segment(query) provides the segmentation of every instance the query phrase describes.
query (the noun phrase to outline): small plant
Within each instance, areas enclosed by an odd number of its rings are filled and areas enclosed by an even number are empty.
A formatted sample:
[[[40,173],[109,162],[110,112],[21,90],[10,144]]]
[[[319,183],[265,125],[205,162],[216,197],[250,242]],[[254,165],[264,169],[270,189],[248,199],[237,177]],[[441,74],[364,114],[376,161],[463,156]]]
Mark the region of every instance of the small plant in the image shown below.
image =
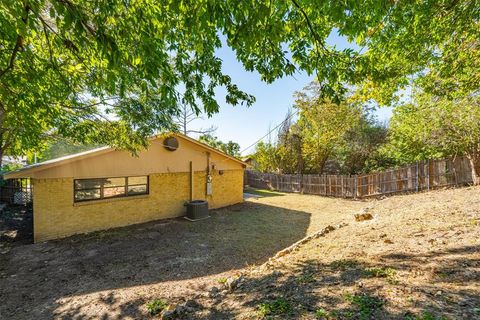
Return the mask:
[[[394,284],[398,283],[398,281],[396,278],[396,270],[392,268],[388,267],[384,268],[384,267],[380,268],[369,268],[365,270],[366,275],[370,277],[385,278],[389,283]]]
[[[218,278],[217,281],[218,283],[224,285],[227,281],[228,279],[224,277],[220,278]]]
[[[315,311],[315,315],[316,319],[320,319],[324,320],[331,319],[335,316],[334,315],[322,308],[320,308]]]
[[[446,272],[440,271],[438,271],[434,273],[435,275],[436,276],[442,279],[444,279],[448,278],[449,274]]]
[[[273,301],[261,303],[258,307],[258,313],[263,317],[270,315],[275,315],[290,314],[294,311],[293,310],[289,301],[283,298],[279,298]]]
[[[149,315],[156,315],[158,314],[168,306],[167,302],[165,300],[159,299],[154,299],[146,304],[147,311],[151,314]]]
[[[347,260],[343,259],[341,260],[337,260],[330,263],[330,268],[337,270],[346,271],[344,270],[356,268],[360,265],[359,264],[357,261],[353,260]]]
[[[314,276],[311,274],[303,274],[298,277],[297,278],[296,280],[298,284],[305,284],[314,282],[315,280]]]
[[[416,316],[410,312],[407,312],[404,316],[403,320],[447,320],[447,318],[443,316],[436,316],[430,312],[426,311],[424,311],[421,316]]]
[[[348,301],[354,305],[359,309],[359,320],[365,320],[370,319],[375,312],[383,307],[384,301],[376,297],[371,296],[367,295],[355,295],[347,294],[345,296],[345,300]]]

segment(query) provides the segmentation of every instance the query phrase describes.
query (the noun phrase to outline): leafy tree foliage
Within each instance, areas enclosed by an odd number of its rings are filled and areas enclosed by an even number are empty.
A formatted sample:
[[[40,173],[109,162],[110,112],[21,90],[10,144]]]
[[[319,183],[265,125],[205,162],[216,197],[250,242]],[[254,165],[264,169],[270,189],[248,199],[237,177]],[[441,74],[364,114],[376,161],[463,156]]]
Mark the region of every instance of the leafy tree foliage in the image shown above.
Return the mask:
[[[342,174],[356,174],[368,172],[375,170],[384,169],[390,167],[394,164],[390,158],[380,153],[380,148],[385,144],[387,139],[388,129],[386,125],[379,122],[367,112],[364,112],[359,119],[346,133],[341,142],[335,146],[334,155],[335,160],[338,161]]]
[[[224,142],[220,141],[217,137],[212,135],[213,134],[205,134],[200,136],[198,140],[229,155],[236,157],[240,157],[240,145],[237,143],[232,141]]]
[[[295,106],[300,110],[300,116],[297,124],[300,129],[302,140],[302,154],[305,164],[303,172],[314,173],[322,173],[326,162],[333,152],[338,144],[342,143],[346,134],[359,120],[361,112],[360,107],[353,103],[346,103],[336,104],[330,101],[321,98],[321,87],[315,82],[308,86],[302,91],[296,94],[296,102]]]
[[[42,150],[35,154],[31,152],[27,154],[28,162],[33,163],[35,158],[39,162],[57,158],[60,157],[90,150],[100,147],[100,145],[93,145],[77,144],[62,138],[58,138],[50,142],[46,143]]]
[[[286,115],[284,120],[278,130],[277,135],[277,143],[276,158],[274,158],[282,172],[287,173],[293,173],[302,172],[304,164],[302,154],[302,138],[299,126],[293,120],[293,114],[291,110],[289,110]]]
[[[280,167],[279,160],[279,154],[276,145],[270,142],[264,143],[266,142],[259,142],[256,146],[255,152],[253,158],[255,161],[255,170],[262,172],[274,172],[278,171]]]
[[[395,159],[398,163],[406,163],[418,160],[447,157],[461,155],[467,155],[470,160],[473,169],[472,173],[473,181],[478,184],[480,183],[480,101],[479,95],[471,94],[453,99],[433,95],[420,90],[416,95],[414,103],[397,107],[391,120],[389,142],[384,148],[384,153]]]
[[[253,104],[254,98],[239,89],[222,70],[222,61],[215,55],[222,42],[235,52],[238,59],[248,71],[256,70],[264,81],[270,82],[301,69],[316,75],[324,93],[337,103],[351,85],[357,85],[361,97],[388,103],[397,90],[408,83],[408,76],[414,74],[421,78],[423,70],[436,70],[440,73],[461,73],[460,84],[468,92],[479,80],[469,77],[469,72],[479,72],[474,55],[464,55],[457,49],[468,47],[480,39],[478,26],[480,6],[476,0],[466,1],[447,0],[433,1],[336,1],[294,0],[290,1],[242,0],[159,1],[151,0],[126,1],[32,0],[4,0],[0,5],[0,153],[21,154],[37,145],[51,134],[59,134],[81,142],[107,144],[132,150],[146,145],[145,137],[156,131],[174,129],[172,118],[179,114],[179,101],[208,114],[216,113],[219,107],[214,94],[217,87],[226,87],[226,102],[233,105],[241,103]],[[362,50],[340,49],[327,45],[326,38],[336,31],[358,45]],[[177,94],[181,87],[182,98]]]
[[[350,174],[358,173],[375,167],[384,162],[376,158],[379,147],[385,142],[387,130],[385,126],[377,123],[369,114],[369,109],[363,107],[358,103],[347,98],[343,103],[337,104],[328,99],[322,98],[321,87],[318,83],[313,82],[301,91],[296,93],[295,109],[299,114],[298,120],[293,121],[292,113],[288,113],[277,134],[277,139],[275,143],[264,143],[258,144],[254,156],[257,170],[265,172],[298,173],[324,173],[327,161],[335,163],[341,173]]]

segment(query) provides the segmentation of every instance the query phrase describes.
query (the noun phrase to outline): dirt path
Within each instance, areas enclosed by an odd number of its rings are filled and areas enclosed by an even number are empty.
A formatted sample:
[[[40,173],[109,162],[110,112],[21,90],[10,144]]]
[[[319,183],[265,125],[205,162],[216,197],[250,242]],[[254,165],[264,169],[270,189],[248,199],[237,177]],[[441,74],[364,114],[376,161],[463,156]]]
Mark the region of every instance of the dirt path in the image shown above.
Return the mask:
[[[238,272],[249,266],[264,263],[277,252],[328,224],[336,223],[361,207],[365,203],[301,195],[285,195],[251,200],[242,204],[219,210],[213,211],[210,219],[194,223],[179,219],[160,221],[38,244],[16,246],[7,253],[0,255],[0,295],[2,299],[0,306],[0,318],[5,319],[117,319],[135,319],[147,317],[145,302],[155,298],[163,298],[173,303],[194,297],[204,306],[197,316],[211,318],[223,317],[205,294],[206,290],[215,285],[222,279]]]

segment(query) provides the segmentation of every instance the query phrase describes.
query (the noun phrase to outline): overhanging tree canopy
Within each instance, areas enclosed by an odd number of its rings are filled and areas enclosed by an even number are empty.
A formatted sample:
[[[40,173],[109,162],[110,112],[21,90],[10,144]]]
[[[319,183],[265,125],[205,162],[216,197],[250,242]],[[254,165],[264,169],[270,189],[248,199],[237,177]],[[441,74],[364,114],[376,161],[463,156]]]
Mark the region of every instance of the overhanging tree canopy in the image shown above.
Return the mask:
[[[442,0],[438,1],[339,1],[293,0],[289,1],[243,0],[201,0],[195,1],[117,0],[107,1],[51,0],[5,0],[0,3],[0,151],[18,154],[41,143],[46,134],[59,134],[80,141],[102,143],[133,149],[145,144],[144,138],[156,130],[170,128],[172,116],[178,113],[179,89],[183,94],[181,99],[195,110],[211,114],[218,111],[219,105],[215,98],[215,88],[226,87],[226,102],[233,105],[241,103],[252,104],[255,99],[237,87],[222,69],[222,62],[215,53],[224,40],[248,71],[257,70],[264,81],[269,82],[300,69],[316,75],[324,93],[334,98],[341,97],[349,85],[357,85],[364,97],[387,103],[397,89],[406,84],[409,75],[433,68],[450,72],[456,71],[468,73],[471,68],[458,69],[458,62],[469,63],[471,57],[458,56],[456,49],[479,38],[479,1]],[[326,38],[335,31],[357,44],[361,50],[340,50],[327,44]],[[478,82],[468,80],[464,86],[478,86]]]

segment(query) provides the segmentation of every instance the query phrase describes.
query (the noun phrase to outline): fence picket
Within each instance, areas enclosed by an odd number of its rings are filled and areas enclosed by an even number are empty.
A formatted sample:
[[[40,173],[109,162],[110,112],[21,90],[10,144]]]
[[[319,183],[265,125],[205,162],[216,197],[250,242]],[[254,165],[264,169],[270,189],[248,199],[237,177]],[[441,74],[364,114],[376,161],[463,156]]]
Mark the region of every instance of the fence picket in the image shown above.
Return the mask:
[[[244,183],[252,187],[279,191],[348,198],[359,198],[406,192],[426,190],[443,187],[464,185],[473,183],[470,163],[466,157],[458,157],[453,159],[431,160],[417,162],[416,164],[376,173],[352,176],[340,175],[327,175],[303,174],[292,175],[256,172],[246,169]]]

